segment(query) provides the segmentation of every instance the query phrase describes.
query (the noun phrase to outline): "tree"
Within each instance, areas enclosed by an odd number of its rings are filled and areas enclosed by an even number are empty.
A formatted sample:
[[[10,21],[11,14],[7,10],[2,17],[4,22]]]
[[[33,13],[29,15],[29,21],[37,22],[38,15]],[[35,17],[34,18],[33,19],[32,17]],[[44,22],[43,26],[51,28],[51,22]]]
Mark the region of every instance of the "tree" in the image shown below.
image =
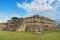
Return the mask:
[[[10,19],[15,20],[19,19],[18,20],[20,19],[17,17],[13,17]]]
[[[16,28],[20,22],[20,19],[17,17],[12,17],[11,20],[12,18],[12,23],[13,27],[12,25],[13,29],[12,31],[15,31]]]

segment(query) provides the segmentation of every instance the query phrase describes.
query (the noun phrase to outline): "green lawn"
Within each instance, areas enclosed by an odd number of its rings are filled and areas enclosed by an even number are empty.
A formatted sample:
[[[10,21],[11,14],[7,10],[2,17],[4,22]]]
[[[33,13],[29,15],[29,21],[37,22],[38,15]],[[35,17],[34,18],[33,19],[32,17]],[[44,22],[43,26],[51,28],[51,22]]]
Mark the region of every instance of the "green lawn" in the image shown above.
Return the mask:
[[[60,40],[60,30],[52,31],[48,31],[50,32],[47,31],[41,33],[43,34],[38,35],[33,32],[14,32],[4,31],[0,30],[0,40]]]

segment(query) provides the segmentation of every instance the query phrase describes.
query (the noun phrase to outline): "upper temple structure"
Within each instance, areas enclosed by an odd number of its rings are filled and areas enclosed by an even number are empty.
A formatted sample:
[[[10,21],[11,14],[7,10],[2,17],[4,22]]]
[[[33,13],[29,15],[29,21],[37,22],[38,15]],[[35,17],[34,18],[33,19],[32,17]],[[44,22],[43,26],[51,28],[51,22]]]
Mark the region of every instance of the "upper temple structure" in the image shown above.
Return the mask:
[[[50,19],[49,18],[37,15],[34,15],[34,16],[23,18],[16,19],[12,20],[8,20],[6,24],[5,25],[7,26],[2,29],[4,30],[17,31],[30,31],[28,32],[32,31],[34,32],[37,31],[39,32],[43,31],[56,30],[57,29],[55,21]]]

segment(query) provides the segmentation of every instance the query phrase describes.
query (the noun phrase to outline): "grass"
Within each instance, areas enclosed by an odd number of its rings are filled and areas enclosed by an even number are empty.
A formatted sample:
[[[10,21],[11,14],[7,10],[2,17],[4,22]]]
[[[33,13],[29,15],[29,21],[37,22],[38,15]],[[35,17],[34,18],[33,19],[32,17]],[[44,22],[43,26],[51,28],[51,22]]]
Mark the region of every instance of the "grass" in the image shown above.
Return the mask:
[[[43,34],[38,35],[33,32],[13,32],[0,30],[0,40],[60,40],[60,30],[51,31],[47,31],[41,33]]]

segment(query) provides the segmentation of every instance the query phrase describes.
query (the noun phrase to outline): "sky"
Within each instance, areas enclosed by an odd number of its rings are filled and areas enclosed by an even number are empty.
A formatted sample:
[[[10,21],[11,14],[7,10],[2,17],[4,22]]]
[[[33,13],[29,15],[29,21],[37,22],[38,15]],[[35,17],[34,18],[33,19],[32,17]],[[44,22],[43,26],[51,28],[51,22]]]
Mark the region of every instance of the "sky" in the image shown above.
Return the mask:
[[[9,20],[13,17],[20,17],[18,18],[22,17],[25,17],[33,15],[39,15],[47,17],[54,20],[60,20],[60,0],[0,0],[0,23],[3,22],[7,22],[7,20]]]

